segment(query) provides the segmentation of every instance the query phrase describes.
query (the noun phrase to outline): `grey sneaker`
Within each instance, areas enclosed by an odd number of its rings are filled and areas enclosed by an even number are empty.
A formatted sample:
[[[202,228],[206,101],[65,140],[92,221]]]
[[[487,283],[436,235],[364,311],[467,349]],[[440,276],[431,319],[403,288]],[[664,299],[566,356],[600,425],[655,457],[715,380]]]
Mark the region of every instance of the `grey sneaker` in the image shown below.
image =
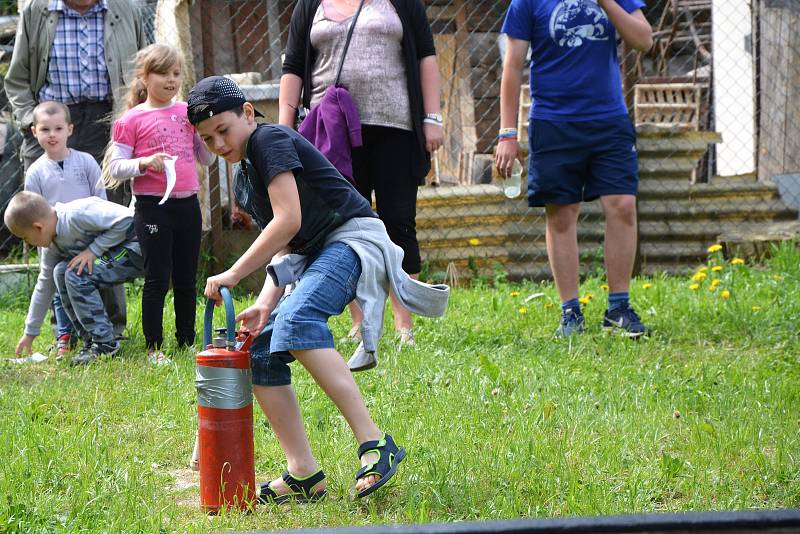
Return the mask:
[[[560,324],[555,333],[556,337],[568,337],[574,335],[578,335],[584,333],[584,328],[585,320],[583,315],[580,311],[573,308],[569,308],[562,312],[561,320]]]
[[[120,344],[116,341],[110,341],[112,342],[97,343],[93,343],[89,346],[84,347],[71,361],[71,365],[87,365],[101,356],[106,355],[113,357],[120,349]]]
[[[371,369],[377,366],[377,357],[375,352],[369,352],[365,350],[363,340],[358,346],[348,362],[348,366],[352,373]]]

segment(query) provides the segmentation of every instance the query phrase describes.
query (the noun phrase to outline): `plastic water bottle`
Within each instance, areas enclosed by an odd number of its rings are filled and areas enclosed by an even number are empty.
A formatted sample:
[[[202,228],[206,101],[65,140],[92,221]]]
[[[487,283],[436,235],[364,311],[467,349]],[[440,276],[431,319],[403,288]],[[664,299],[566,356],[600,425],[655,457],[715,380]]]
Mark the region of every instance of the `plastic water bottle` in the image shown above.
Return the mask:
[[[521,192],[521,183],[522,167],[519,161],[516,158],[513,163],[511,174],[503,180],[503,191],[505,196],[510,199],[518,197]]]

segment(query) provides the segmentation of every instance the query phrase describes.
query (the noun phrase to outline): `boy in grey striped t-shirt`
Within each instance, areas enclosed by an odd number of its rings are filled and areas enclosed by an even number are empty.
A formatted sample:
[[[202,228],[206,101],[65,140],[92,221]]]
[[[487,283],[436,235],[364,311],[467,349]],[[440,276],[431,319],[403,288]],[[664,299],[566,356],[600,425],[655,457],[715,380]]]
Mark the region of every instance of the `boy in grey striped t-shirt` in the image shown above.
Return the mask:
[[[90,154],[66,147],[73,128],[69,108],[61,102],[47,101],[37,105],[33,112],[32,133],[45,152],[28,169],[25,176],[24,189],[42,195],[52,207],[58,202],[64,203],[83,198],[96,196],[106,200],[106,192],[100,180],[100,167]],[[76,342],[74,328],[61,303],[60,296],[56,292],[51,303],[56,321],[57,336],[57,359],[61,359]],[[44,255],[40,249],[40,258]]]

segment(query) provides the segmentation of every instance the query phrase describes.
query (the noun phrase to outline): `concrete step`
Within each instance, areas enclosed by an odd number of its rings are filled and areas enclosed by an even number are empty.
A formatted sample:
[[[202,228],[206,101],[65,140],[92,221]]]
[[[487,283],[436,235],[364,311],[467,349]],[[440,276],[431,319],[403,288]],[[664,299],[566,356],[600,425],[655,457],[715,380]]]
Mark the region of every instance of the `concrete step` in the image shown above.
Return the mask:
[[[644,201],[639,203],[640,220],[652,220],[656,219],[671,220],[691,220],[701,224],[707,224],[700,221],[719,221],[724,220],[751,221],[785,220],[797,217],[797,211],[786,206],[783,202],[776,198],[768,200],[759,200],[755,202],[746,198],[739,198],[730,200],[720,201],[697,202],[675,199]]]
[[[643,134],[638,135],[636,144],[639,157],[651,157],[668,158],[678,156],[691,157],[697,160],[707,151],[710,145],[721,141],[721,135],[715,132],[687,132],[680,135],[668,135],[664,136]],[[528,143],[526,139],[519,142],[521,152],[527,157],[528,151]]]
[[[641,134],[637,135],[637,151],[641,157],[658,155],[662,157],[670,157],[674,155],[693,155],[700,157],[704,154],[710,145],[721,141],[721,134],[714,132],[686,132],[679,135],[663,135]]]
[[[700,224],[700,220],[710,221],[729,220],[747,221],[788,220],[797,217],[797,211],[790,208],[777,198],[749,198],[742,196],[722,199],[706,197],[704,201],[688,198],[667,198],[659,200],[640,200],[639,205],[640,220],[691,220]],[[520,223],[541,220],[543,210],[529,208],[524,200],[519,199],[512,201],[495,203],[491,206],[484,204],[454,204],[438,208],[423,207],[418,209],[417,224],[418,229],[435,228],[451,228],[469,226],[496,226],[506,223]],[[583,204],[581,211],[583,220],[593,220],[602,218],[602,209],[598,202]]]
[[[745,180],[738,178],[714,178],[710,183],[697,183],[693,184],[684,179],[666,178],[665,179],[655,180],[641,179],[639,186],[639,198],[645,200],[667,198],[682,198],[695,201],[730,199],[740,197],[769,200],[778,197],[777,185]]]
[[[654,155],[639,155],[639,171],[641,178],[649,174],[678,173],[690,173],[696,168],[698,161],[698,157],[690,156],[677,156],[665,158],[664,156]]]
[[[486,246],[474,247],[456,247],[424,251],[423,258],[434,270],[442,270],[451,264],[460,271],[469,270],[473,266],[484,274],[491,273],[497,266],[501,266],[511,279],[530,278],[542,279],[551,275],[544,241],[536,241],[511,248]],[[641,247],[642,273],[650,275],[660,272],[679,274],[691,273],[699,265],[704,263],[707,257],[707,242],[688,242],[686,243],[642,243]],[[602,265],[602,243],[583,242],[579,246],[581,262],[580,268],[582,273]]]
[[[503,246],[514,248],[519,243],[530,241],[541,241],[545,233],[545,224],[543,220],[538,222],[506,223],[498,225],[476,225],[446,228],[434,227],[418,229],[417,236],[421,247],[428,249],[437,249],[455,247],[464,247],[467,251],[470,247],[491,246]],[[662,242],[679,243],[691,241],[701,243],[706,247],[718,241],[720,234],[732,232],[752,233],[763,229],[765,223],[758,221],[717,221],[713,223],[700,224],[696,221],[670,220],[657,220],[640,220],[639,235],[641,243],[652,242]],[[605,226],[602,220],[581,221],[578,226],[578,242],[602,242],[604,238]],[[472,240],[478,240],[476,245],[469,244]]]
[[[778,190],[776,184],[759,182],[747,177],[715,178],[709,183],[691,183],[687,176],[667,174],[658,179],[641,178],[639,186],[640,199],[644,200],[669,197],[692,199],[698,199],[710,197],[728,198],[738,196],[750,196],[762,198],[777,197]],[[524,194],[514,200],[506,200],[499,185],[491,184],[482,184],[469,186],[427,187],[420,188],[418,195],[418,209],[446,208],[474,204],[483,206],[487,210],[494,205],[509,203],[514,204],[525,201]]]

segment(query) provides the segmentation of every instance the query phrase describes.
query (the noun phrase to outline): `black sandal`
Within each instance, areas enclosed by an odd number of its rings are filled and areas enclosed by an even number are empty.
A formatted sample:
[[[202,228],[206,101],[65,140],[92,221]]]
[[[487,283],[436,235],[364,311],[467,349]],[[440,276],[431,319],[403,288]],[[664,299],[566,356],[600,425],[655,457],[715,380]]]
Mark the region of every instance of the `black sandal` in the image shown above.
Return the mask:
[[[290,501],[300,503],[308,503],[315,502],[323,498],[327,493],[326,488],[313,493],[312,488],[326,478],[322,469],[304,478],[297,478],[291,475],[288,471],[284,471],[281,477],[292,493],[278,495],[270,486],[270,482],[265,483],[260,486],[260,492],[258,498],[258,504],[282,504]]]
[[[397,466],[406,456],[406,451],[402,447],[398,447],[391,436],[385,432],[383,439],[364,442],[359,446],[358,453],[359,460],[365,454],[369,452],[373,452],[377,453],[379,457],[377,461],[364,466],[356,473],[355,477],[356,481],[365,477],[375,475],[380,476],[380,478],[376,483],[357,493],[357,497],[360,498],[367,496],[381,487],[390,480],[395,473]]]

